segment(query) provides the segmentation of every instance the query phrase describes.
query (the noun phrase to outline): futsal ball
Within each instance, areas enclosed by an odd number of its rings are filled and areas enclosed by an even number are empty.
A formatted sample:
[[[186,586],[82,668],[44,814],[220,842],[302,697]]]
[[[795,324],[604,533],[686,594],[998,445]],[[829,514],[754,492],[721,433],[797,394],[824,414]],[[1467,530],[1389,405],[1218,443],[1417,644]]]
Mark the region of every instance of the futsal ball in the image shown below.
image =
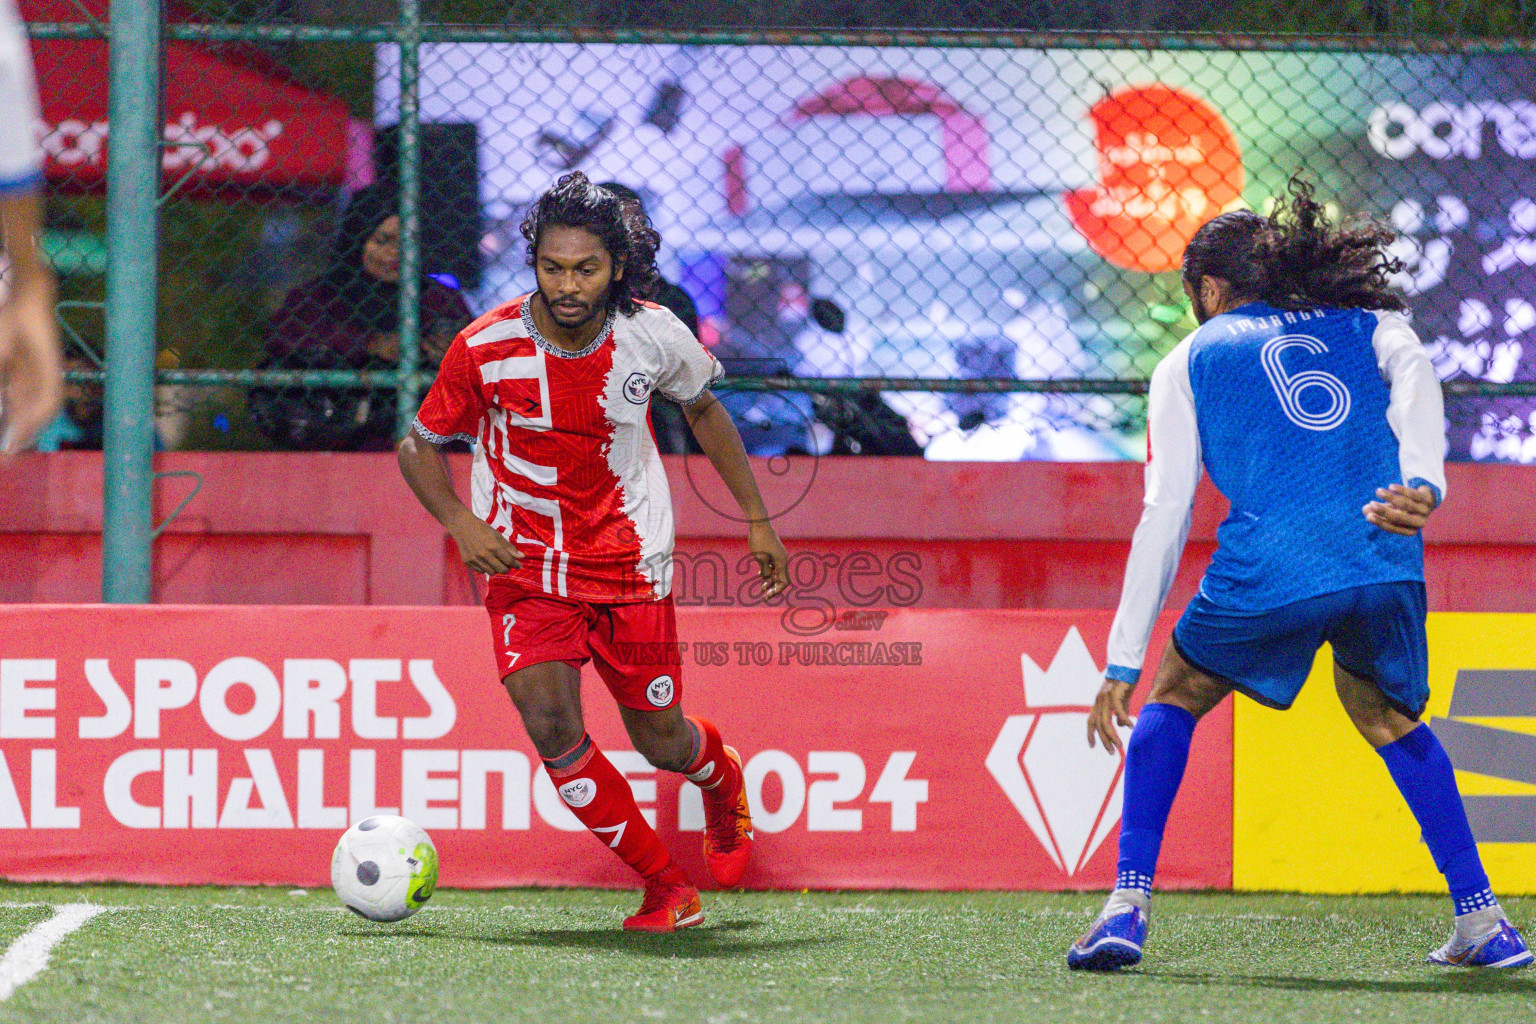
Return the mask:
[[[379,922],[397,921],[409,917],[422,907],[434,893],[438,875],[438,856],[431,839],[423,829],[403,817],[376,815],[359,821],[343,833],[333,853],[331,874],[334,891],[344,905],[362,917]]]

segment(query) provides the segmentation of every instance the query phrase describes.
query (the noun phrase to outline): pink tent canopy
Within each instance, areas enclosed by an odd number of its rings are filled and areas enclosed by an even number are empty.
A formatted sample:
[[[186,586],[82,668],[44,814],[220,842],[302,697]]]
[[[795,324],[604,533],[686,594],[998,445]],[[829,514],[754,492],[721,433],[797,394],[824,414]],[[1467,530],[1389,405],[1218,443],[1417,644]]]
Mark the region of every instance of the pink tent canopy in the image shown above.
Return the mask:
[[[168,182],[190,175],[191,184],[251,186],[336,186],[345,181],[350,127],[348,109],[340,99],[286,82],[267,61],[235,48],[228,57],[201,43],[165,42],[163,167]],[[105,179],[108,144],[108,44],[103,40],[42,40],[32,43],[42,108],[46,175],[54,181],[93,185]],[[79,22],[81,9],[73,0],[20,0],[25,20]],[[89,0],[83,6],[105,21],[107,0]]]

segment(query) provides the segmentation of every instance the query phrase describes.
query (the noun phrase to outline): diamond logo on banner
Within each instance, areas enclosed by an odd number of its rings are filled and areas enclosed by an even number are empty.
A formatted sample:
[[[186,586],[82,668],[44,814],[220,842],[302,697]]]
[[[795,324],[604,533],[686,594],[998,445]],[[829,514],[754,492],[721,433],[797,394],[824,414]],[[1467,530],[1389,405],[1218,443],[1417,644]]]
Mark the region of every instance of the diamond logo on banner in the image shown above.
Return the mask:
[[[1106,754],[1101,747],[1089,748],[1086,737],[1088,714],[1104,677],[1075,626],[1068,631],[1048,669],[1041,669],[1028,654],[1020,655],[1026,712],[1008,717],[984,764],[1056,865],[1070,878],[1080,871],[1121,818],[1124,756]],[[1121,730],[1122,741],[1130,730]]]

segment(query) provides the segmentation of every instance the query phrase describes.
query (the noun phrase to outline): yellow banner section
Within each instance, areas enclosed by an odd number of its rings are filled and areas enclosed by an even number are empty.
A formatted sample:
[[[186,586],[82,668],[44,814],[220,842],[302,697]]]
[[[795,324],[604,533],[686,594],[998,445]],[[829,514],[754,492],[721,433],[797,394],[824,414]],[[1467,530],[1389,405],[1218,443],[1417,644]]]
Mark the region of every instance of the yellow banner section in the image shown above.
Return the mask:
[[[1317,893],[1444,892],[1444,886],[1412,816],[1379,757],[1355,731],[1338,702],[1333,685],[1331,650],[1324,646],[1298,702],[1287,712],[1274,711],[1237,695],[1234,720],[1234,888],[1241,890],[1285,890]],[[1536,615],[1443,613],[1428,616],[1431,698],[1424,716],[1449,750],[1494,891],[1502,895],[1536,893]]]

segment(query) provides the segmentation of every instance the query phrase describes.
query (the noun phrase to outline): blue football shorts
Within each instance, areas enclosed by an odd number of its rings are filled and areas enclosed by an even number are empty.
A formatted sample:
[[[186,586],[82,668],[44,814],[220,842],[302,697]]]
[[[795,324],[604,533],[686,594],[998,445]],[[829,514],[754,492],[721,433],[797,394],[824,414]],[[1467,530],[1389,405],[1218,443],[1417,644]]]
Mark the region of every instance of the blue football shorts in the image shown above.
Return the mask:
[[[1322,643],[1331,644],[1335,662],[1351,674],[1375,684],[1397,710],[1416,721],[1428,701],[1425,587],[1422,582],[1398,582],[1349,588],[1260,612],[1236,611],[1219,607],[1197,593],[1175,626],[1173,638],[1176,649],[1189,664],[1267,706],[1282,709],[1290,707],[1302,688]]]

